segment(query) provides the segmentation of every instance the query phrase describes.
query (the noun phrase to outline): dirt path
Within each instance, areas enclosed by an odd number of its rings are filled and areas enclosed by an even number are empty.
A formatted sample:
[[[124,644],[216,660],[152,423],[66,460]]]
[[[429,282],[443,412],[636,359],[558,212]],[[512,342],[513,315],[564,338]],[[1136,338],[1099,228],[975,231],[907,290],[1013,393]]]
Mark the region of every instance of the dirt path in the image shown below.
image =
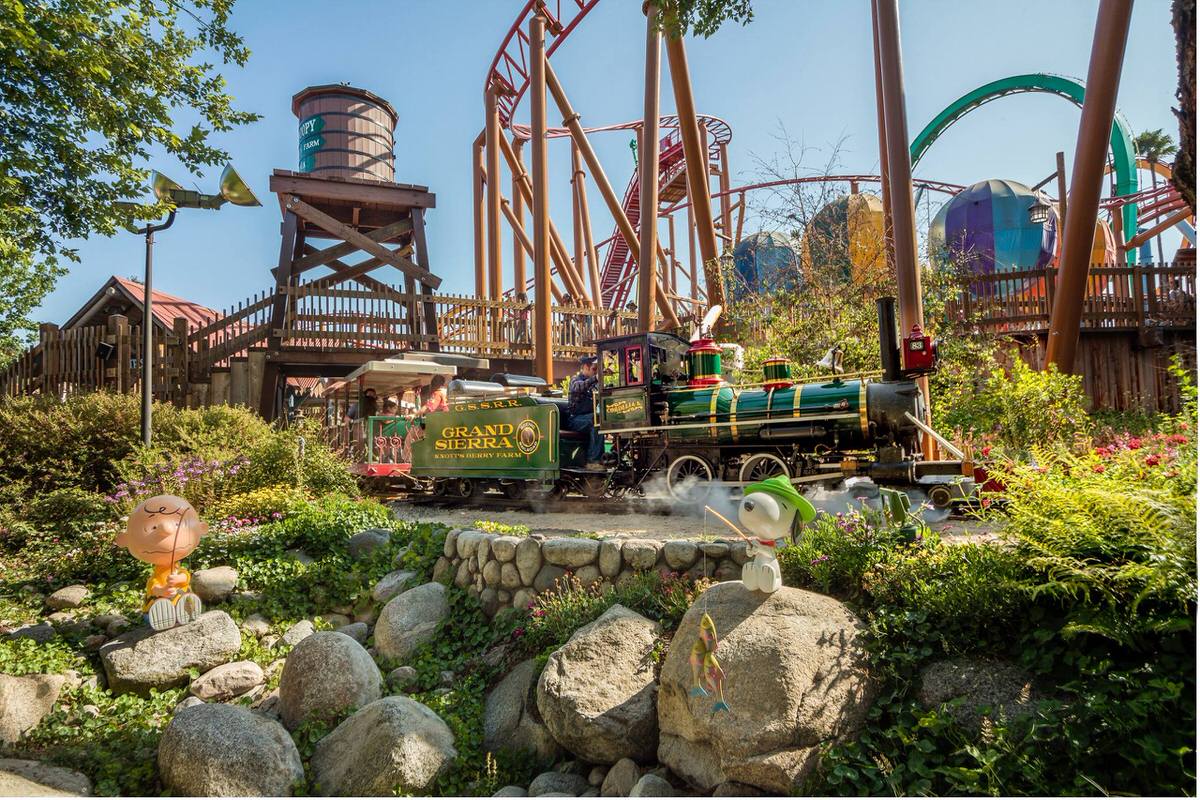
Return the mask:
[[[721,523],[710,516],[707,522],[702,517],[689,514],[673,514],[669,515],[628,512],[606,514],[553,511],[538,513],[480,508],[445,508],[397,502],[391,505],[398,519],[416,521],[436,522],[459,528],[469,528],[481,521],[529,527],[531,533],[540,533],[550,536],[569,536],[582,534],[663,540],[714,537],[724,537],[730,533]],[[970,520],[948,520],[931,525],[948,541],[993,540],[998,538],[998,525]]]

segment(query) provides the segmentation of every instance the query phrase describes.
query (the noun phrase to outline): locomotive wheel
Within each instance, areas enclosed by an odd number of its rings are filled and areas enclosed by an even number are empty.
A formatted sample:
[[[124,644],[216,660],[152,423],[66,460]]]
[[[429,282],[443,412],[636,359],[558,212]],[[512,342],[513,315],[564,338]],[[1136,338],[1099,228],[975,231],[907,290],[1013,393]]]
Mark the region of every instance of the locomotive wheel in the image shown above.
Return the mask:
[[[528,486],[526,482],[522,481],[513,481],[502,484],[504,496],[511,500],[519,500],[524,498],[528,492]]]
[[[938,485],[929,490],[928,495],[929,502],[937,509],[945,509],[950,507],[953,501],[953,495],[949,487],[944,485]]]
[[[739,472],[739,481],[745,483],[758,482],[774,476],[781,475],[790,478],[790,472],[785,462],[776,455],[768,453],[759,453],[751,456],[744,461]]]
[[[690,502],[700,501],[704,499],[710,490],[710,485],[714,477],[713,471],[707,460],[691,454],[678,457],[672,462],[667,471],[667,482],[670,493],[677,499]]]

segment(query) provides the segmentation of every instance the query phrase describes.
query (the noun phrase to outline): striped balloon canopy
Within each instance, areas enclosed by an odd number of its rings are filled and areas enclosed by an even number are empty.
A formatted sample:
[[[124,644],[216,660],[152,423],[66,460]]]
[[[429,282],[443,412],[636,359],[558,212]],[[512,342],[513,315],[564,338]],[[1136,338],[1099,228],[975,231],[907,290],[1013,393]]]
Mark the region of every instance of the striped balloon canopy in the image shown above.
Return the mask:
[[[801,241],[801,260],[807,275],[815,269],[821,271],[831,269],[856,286],[875,283],[885,278],[886,260],[884,245],[884,219],[882,202],[878,196],[872,194],[856,193],[837,198],[823,206],[811,219]]]
[[[931,224],[928,239],[931,260],[936,264],[950,265],[972,275],[992,275],[1042,268],[1052,263],[1056,254],[1058,221],[1053,209],[1045,222],[1031,222],[1028,209],[1039,199],[1028,187],[1015,181],[992,179],[972,184],[943,205]],[[1027,282],[997,284],[994,292],[1002,295],[1023,291]],[[985,291],[986,284],[972,284],[972,291]]]

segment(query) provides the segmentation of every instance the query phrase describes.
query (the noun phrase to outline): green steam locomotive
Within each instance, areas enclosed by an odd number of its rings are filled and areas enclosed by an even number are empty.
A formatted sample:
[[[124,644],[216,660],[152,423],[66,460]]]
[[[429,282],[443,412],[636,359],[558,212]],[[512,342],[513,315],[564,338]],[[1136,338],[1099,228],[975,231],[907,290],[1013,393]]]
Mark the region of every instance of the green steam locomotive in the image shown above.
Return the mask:
[[[797,484],[834,484],[860,475],[878,483],[922,488],[935,506],[946,507],[973,494],[972,469],[955,449],[927,427],[920,378],[937,368],[936,344],[916,329],[899,346],[893,300],[879,300],[881,375],[836,375],[814,381],[794,382],[786,359],[768,359],[762,383],[734,386],[722,378],[722,349],[710,336],[713,312],[689,342],[670,333],[652,332],[597,341],[602,380],[594,399],[594,421],[608,443],[604,471],[585,469],[583,436],[558,428],[567,401],[547,393],[541,380],[519,376],[495,376],[493,381],[453,381],[450,412],[428,415],[425,438],[413,446],[410,477],[431,482],[434,493],[468,498],[496,488],[512,499],[534,493],[580,493],[594,497],[646,492],[660,486],[679,500],[693,500],[719,485],[734,487],[782,474]],[[923,458],[922,436],[934,437],[956,457],[950,461]]]

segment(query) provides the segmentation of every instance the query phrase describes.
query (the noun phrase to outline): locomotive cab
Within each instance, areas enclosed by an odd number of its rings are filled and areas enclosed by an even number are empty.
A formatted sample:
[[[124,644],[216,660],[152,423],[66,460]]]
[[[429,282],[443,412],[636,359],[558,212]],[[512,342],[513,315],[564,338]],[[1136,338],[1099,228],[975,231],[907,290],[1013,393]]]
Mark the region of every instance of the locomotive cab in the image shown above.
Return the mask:
[[[601,380],[596,397],[596,424],[601,431],[610,432],[648,427],[662,422],[655,420],[659,406],[666,409],[661,399],[666,390],[686,385],[688,379],[686,359],[689,343],[678,336],[666,333],[652,332],[597,341]]]

